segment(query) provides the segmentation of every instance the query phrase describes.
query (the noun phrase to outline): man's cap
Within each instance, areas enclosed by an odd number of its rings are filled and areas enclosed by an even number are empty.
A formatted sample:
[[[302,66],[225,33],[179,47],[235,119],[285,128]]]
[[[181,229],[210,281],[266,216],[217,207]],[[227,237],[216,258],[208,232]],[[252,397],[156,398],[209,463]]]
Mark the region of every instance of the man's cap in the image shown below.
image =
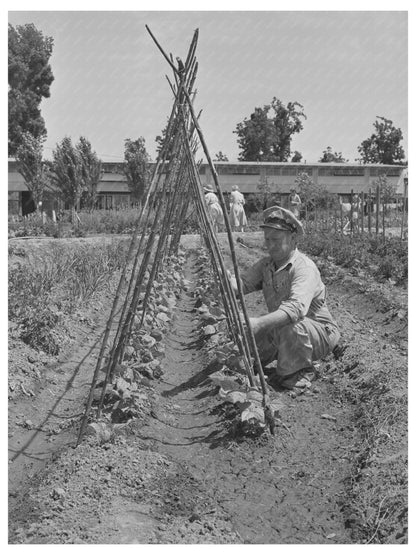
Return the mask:
[[[208,185],[204,185],[203,188],[204,192],[213,192],[213,188],[211,184],[206,184]]]
[[[302,234],[304,233],[303,227],[300,221],[296,218],[292,212],[279,206],[274,206],[267,209],[263,212],[263,219],[264,223],[259,226],[263,228],[269,228],[288,231],[295,232]]]
[[[239,191],[239,189],[238,185],[234,185],[233,187],[232,185],[232,191]]]

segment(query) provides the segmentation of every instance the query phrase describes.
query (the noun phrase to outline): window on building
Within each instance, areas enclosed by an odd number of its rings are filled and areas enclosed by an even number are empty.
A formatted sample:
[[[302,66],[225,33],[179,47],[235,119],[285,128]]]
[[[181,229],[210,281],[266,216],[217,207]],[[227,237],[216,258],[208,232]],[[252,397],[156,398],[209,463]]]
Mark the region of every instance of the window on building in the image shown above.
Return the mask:
[[[274,176],[281,175],[281,168],[279,167],[270,167],[272,168],[267,168],[266,172],[268,176],[269,175],[273,175]]]
[[[97,197],[97,208],[103,210],[109,210],[113,208],[113,199],[112,195],[99,194]]]
[[[114,194],[113,197],[113,203],[114,209],[119,209],[128,208],[130,205],[130,194]]]
[[[8,214],[11,215],[19,215],[20,211],[19,192],[9,192],[8,195]]]
[[[335,176],[364,176],[364,168],[362,167],[357,167],[355,168],[335,168],[333,174]]]
[[[313,170],[311,167],[303,166],[298,168],[297,171],[298,174],[303,173],[309,175],[307,176],[312,176],[313,172]]]
[[[318,171],[318,176],[332,176],[334,171],[333,168],[329,167],[326,168],[319,168]]]

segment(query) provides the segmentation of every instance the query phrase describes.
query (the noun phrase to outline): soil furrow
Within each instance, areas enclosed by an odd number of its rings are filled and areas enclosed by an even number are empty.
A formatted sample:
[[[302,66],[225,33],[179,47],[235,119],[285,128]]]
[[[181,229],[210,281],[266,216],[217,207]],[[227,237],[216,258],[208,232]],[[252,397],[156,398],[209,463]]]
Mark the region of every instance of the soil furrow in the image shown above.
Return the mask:
[[[342,421],[348,418],[347,411],[341,406],[328,407],[328,400],[325,390],[296,400],[284,397],[287,408],[283,418],[289,425],[292,436],[280,427],[277,436],[252,439],[231,436],[221,398],[217,395],[218,386],[208,378],[211,370],[207,357],[203,362],[198,342],[196,314],[192,313],[192,298],[187,294],[179,302],[175,318],[181,325],[174,325],[168,336],[163,379],[156,387],[158,395],[154,417],[140,432],[141,437],[152,448],[183,466],[206,490],[217,507],[227,514],[242,543],[344,543],[349,541],[337,503],[343,489],[342,481],[348,474],[348,460],[340,454],[339,436]],[[319,416],[327,411],[336,414],[337,423],[324,421]],[[183,358],[194,360],[193,364],[183,364]],[[351,440],[348,432],[342,443]]]

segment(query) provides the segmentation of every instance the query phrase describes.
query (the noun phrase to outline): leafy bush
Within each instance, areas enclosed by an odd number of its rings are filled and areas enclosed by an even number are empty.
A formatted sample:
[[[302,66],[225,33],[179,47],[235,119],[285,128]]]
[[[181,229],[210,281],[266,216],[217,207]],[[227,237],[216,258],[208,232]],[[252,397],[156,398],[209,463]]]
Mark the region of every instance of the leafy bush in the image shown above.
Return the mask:
[[[34,306],[28,308],[20,322],[21,331],[20,336],[23,341],[32,347],[38,350],[42,350],[48,354],[55,355],[59,354],[59,343],[56,332],[56,328],[60,320],[60,315],[47,306]]]

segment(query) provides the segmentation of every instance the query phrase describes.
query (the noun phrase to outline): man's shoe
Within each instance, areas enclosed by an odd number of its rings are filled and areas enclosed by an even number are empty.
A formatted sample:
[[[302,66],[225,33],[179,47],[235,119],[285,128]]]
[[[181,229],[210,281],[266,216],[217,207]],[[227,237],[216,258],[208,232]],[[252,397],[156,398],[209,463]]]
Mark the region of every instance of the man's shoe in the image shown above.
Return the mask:
[[[316,379],[316,375],[313,367],[302,369],[288,376],[282,377],[278,382],[279,386],[285,389],[295,389],[293,388],[305,389],[311,387],[311,382]]]
[[[336,360],[337,360],[341,359],[348,345],[344,343],[341,342],[337,344],[332,351],[333,354]]]

